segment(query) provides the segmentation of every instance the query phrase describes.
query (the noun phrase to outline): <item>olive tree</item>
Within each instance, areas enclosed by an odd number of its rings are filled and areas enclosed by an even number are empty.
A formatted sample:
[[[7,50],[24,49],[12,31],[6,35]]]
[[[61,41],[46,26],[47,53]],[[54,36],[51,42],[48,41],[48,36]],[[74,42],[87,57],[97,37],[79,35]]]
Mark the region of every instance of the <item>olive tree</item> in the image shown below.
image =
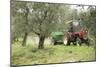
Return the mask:
[[[12,39],[19,38],[17,37],[22,37],[23,35],[23,39],[22,46],[25,46],[26,44],[27,36],[29,31],[28,24],[28,19],[29,9],[27,5],[27,2],[11,1],[11,20],[12,28],[11,26],[12,35]]]
[[[29,24],[33,32],[37,35],[38,35],[39,39],[38,49],[39,48],[40,49],[44,48],[44,44],[45,38],[49,36],[51,32],[56,31],[57,31],[59,23],[65,22],[62,20],[65,19],[61,16],[63,15],[64,17],[65,12],[64,8],[65,9],[66,9],[65,5],[56,4],[44,3],[34,3],[32,7],[32,12],[30,16],[32,17],[29,19],[32,19]]]
[[[39,42],[38,47],[40,49],[44,48],[44,44],[45,38],[49,36],[52,33],[50,32],[56,31],[60,31],[66,27],[65,24],[65,22],[69,20],[69,17],[67,16],[71,15],[68,13],[70,13],[69,6],[68,6],[61,4],[46,3],[30,2],[24,2],[16,1],[12,1],[11,8],[12,8],[11,13],[12,11],[11,19],[12,17],[12,30],[13,36],[22,37],[23,35],[23,40],[22,45],[25,46],[26,44],[26,42],[28,34],[29,33],[31,32],[36,34],[39,38]]]

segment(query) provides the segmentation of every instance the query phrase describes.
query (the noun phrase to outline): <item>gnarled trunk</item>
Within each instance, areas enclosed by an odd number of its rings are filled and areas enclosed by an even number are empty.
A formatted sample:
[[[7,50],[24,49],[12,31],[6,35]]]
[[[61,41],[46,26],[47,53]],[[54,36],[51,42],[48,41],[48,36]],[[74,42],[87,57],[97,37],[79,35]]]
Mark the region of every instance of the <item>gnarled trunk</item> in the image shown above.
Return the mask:
[[[45,38],[44,36],[40,36],[39,38],[39,42],[38,49],[43,49],[44,48],[44,44]]]
[[[28,33],[26,32],[25,32],[22,44],[22,46],[26,46],[26,42]]]

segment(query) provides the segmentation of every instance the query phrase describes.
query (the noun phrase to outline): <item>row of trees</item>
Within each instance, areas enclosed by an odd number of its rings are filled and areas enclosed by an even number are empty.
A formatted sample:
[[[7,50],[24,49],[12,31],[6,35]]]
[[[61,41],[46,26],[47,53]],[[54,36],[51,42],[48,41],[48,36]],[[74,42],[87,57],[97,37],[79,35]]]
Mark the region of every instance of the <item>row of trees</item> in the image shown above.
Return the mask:
[[[77,13],[80,13],[70,8],[70,5],[60,4],[45,3],[31,2],[25,2],[15,1],[11,1],[11,22],[12,28],[11,26],[12,34],[12,41],[15,42],[14,40],[19,37],[23,38],[22,45],[23,46],[27,45],[26,44],[27,38],[29,33],[33,33],[37,35],[39,38],[39,43],[38,48],[40,49],[44,48],[44,42],[45,38],[49,36],[52,33],[50,32],[57,31],[61,31],[66,30],[67,26],[66,27],[66,22],[74,18],[76,19],[79,18],[83,19],[81,21],[85,23],[83,23],[83,24],[88,27],[87,24],[88,22],[89,24],[92,23],[94,24],[91,24],[91,28],[89,29],[94,29],[94,33],[95,31],[95,29],[92,27],[95,26],[95,11],[93,7],[90,7],[88,11],[82,12],[81,10],[80,14]],[[88,16],[87,13],[90,12],[90,13]],[[87,22],[86,24],[85,22]]]
[[[11,11],[12,15],[11,14],[12,22],[12,35],[13,35],[12,37],[13,41],[16,37],[19,38],[17,37],[22,37],[23,39],[22,46],[25,46],[26,44],[27,37],[30,32],[32,32],[36,34],[39,38],[39,44],[38,48],[40,49],[45,47],[43,45],[45,38],[49,36],[51,32],[57,30],[57,27],[59,27],[58,24],[61,24],[59,23],[66,21],[64,20],[65,12],[66,12],[64,8],[69,8],[63,5],[56,4],[42,3],[38,3],[22,2],[18,2],[12,1],[11,4],[11,9],[12,7]]]
[[[89,6],[86,12],[82,12],[81,10],[80,17],[82,24],[83,25],[87,28],[88,28],[89,32],[89,36],[90,35],[96,36],[96,7],[94,6]]]

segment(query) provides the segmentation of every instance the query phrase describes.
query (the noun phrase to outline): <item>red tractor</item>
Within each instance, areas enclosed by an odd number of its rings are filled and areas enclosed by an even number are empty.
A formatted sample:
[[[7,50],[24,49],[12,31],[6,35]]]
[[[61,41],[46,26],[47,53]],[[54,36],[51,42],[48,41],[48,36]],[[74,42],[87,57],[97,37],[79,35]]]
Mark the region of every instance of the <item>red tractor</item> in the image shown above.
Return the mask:
[[[88,31],[84,29],[83,30],[76,32],[66,32],[66,34],[65,34],[67,38],[67,45],[70,45],[72,43],[75,45],[77,45],[77,43],[81,46],[82,43],[84,43],[88,45],[89,47],[89,44]]]
[[[67,39],[67,45],[70,45],[72,43],[75,45],[77,45],[77,42],[80,46],[82,43],[86,43],[88,46],[89,44],[88,31],[87,29],[82,26],[81,25],[78,21],[72,21],[68,24],[70,24],[68,30],[65,34],[65,35]]]

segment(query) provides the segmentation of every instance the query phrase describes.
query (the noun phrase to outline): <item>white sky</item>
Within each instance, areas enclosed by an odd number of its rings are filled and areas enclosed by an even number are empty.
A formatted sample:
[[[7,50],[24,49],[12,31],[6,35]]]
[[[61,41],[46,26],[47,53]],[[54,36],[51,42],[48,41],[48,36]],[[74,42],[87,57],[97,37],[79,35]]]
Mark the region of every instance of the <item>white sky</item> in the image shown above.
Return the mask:
[[[63,3],[74,4],[78,4],[91,5],[96,5],[96,1],[94,0],[21,0],[23,1],[34,1],[41,2],[39,1],[44,2],[50,2],[59,3]],[[19,1],[20,1],[20,0],[19,0]]]
[[[76,10],[80,12],[81,8],[82,7],[78,7],[75,5],[71,5],[71,9],[78,9]],[[88,7],[89,6],[84,6],[84,11],[86,11]]]

